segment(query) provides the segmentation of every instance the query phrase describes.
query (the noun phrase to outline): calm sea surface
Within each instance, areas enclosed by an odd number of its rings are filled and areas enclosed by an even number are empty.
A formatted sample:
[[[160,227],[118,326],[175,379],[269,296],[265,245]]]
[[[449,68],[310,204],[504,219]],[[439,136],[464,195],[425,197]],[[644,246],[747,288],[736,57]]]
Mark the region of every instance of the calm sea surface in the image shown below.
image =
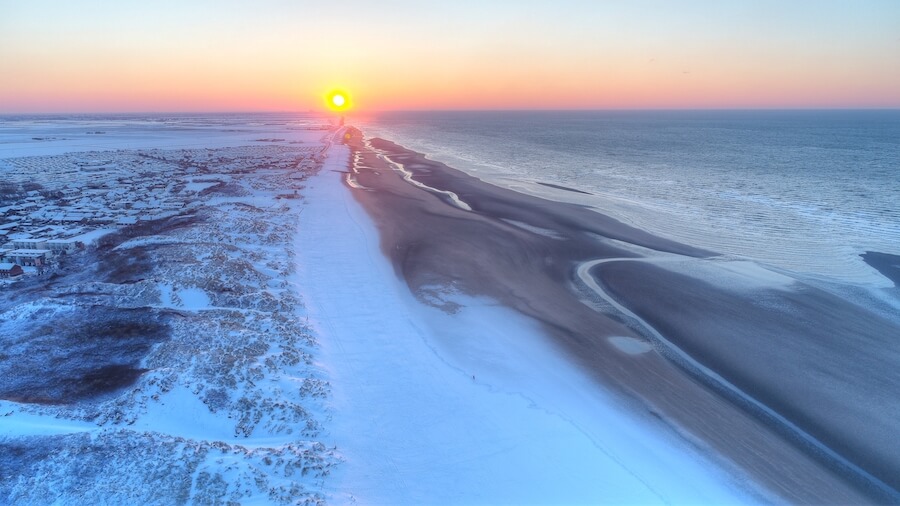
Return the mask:
[[[900,255],[900,111],[691,111],[605,112],[436,112],[390,113],[353,121],[371,135],[382,136],[495,183],[551,198],[588,204],[620,220],[665,237],[807,275],[846,283],[890,287],[891,283],[862,261],[859,254],[869,250]],[[559,184],[592,193],[588,196],[543,187],[536,182]]]

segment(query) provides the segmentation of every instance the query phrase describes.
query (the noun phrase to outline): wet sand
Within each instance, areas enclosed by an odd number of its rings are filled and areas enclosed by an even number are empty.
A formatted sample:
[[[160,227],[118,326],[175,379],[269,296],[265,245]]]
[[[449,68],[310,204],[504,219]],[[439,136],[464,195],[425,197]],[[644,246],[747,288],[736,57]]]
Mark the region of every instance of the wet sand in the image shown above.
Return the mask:
[[[638,413],[690,434],[708,454],[722,456],[724,465],[740,471],[787,501],[809,503],[896,502],[897,496],[868,482],[865,475],[814,449],[763,413],[719,388],[700,373],[659,348],[642,345],[652,338],[632,320],[615,312],[595,309],[603,300],[577,280],[576,271],[580,263],[596,259],[641,258],[634,250],[615,241],[689,258],[711,258],[714,253],[657,237],[580,206],[541,199],[494,186],[384,140],[374,139],[367,145],[356,130],[348,141],[355,154],[351,190],[379,226],[383,250],[412,291],[430,300],[447,286],[467,293],[492,297],[541,323],[557,342],[604,386],[620,393]],[[726,369],[729,363],[709,353],[704,364],[713,370]],[[677,282],[689,293],[705,283],[686,276]],[[650,301],[670,285],[663,284],[639,294]],[[416,184],[412,184],[386,159],[408,170]],[[759,322],[749,321],[740,323],[750,329]],[[622,296],[625,304],[633,303],[630,297]]]
[[[879,252],[869,251],[860,255],[866,263],[880,272],[884,276],[892,281],[895,286],[900,286],[900,256]]]
[[[610,262],[596,267],[593,273],[614,297],[680,348],[703,364],[707,364],[731,383],[892,488],[900,486],[900,441],[897,430],[900,413],[900,378],[895,369],[900,360],[900,326],[822,290],[800,283],[788,290],[730,290],[698,282],[686,275],[642,262]]]

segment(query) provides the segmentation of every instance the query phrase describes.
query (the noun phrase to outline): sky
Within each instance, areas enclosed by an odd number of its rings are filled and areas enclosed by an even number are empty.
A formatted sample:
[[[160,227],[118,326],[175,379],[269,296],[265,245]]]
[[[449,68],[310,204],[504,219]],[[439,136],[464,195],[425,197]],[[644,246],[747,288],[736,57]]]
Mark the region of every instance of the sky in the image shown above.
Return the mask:
[[[363,1],[213,0],[0,0],[0,113],[59,112],[291,111],[323,108],[325,95],[336,88],[349,92],[355,110],[506,109],[805,108],[900,108],[900,0],[683,0],[544,0]]]

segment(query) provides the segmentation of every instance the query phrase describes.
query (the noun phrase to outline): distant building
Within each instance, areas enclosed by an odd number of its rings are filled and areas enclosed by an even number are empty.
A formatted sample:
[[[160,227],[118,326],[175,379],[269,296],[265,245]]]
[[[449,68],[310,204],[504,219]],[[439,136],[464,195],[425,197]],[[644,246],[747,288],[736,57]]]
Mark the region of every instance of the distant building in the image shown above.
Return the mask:
[[[32,249],[36,250],[41,249],[46,249],[46,239],[26,238],[20,238],[18,239],[14,239],[10,241],[10,244],[13,249]]]
[[[50,240],[46,241],[46,248],[53,252],[53,254],[70,253],[75,250],[76,250],[79,245],[78,241],[70,239],[59,239],[55,240]]]
[[[159,203],[158,208],[166,210],[176,210],[184,208],[184,202],[178,201],[164,201]]]
[[[16,264],[12,263],[0,263],[0,278],[10,278],[20,276],[24,274],[22,267]]]
[[[7,253],[6,257],[14,263],[24,266],[31,266],[40,267],[46,265],[48,256],[52,253],[50,250],[44,249],[15,249]]]
[[[89,217],[89,215],[85,213],[77,212],[75,213],[68,213],[63,216],[59,221],[67,224],[80,223],[86,221]]]

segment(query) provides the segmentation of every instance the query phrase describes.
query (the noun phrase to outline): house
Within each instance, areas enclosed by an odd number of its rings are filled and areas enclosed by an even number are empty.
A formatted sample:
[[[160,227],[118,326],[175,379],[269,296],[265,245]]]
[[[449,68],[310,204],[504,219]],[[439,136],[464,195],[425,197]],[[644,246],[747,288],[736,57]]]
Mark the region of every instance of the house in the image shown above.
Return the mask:
[[[0,278],[10,278],[20,276],[24,274],[22,267],[16,264],[12,263],[0,263]]]
[[[14,263],[24,266],[34,266],[39,267],[45,265],[47,261],[47,257],[51,254],[51,251],[46,249],[17,249],[7,252],[5,256]]]
[[[174,210],[181,209],[185,206],[184,202],[180,201],[166,200],[168,201],[164,201],[160,204],[160,208],[165,209]]]
[[[53,252],[53,254],[57,254],[70,253],[78,247],[78,241],[70,239],[57,239],[55,240],[50,240],[46,241],[46,248]]]
[[[20,238],[18,239],[13,239],[11,242],[11,247],[14,249],[36,249],[44,249],[46,246],[46,239],[26,238]]]

